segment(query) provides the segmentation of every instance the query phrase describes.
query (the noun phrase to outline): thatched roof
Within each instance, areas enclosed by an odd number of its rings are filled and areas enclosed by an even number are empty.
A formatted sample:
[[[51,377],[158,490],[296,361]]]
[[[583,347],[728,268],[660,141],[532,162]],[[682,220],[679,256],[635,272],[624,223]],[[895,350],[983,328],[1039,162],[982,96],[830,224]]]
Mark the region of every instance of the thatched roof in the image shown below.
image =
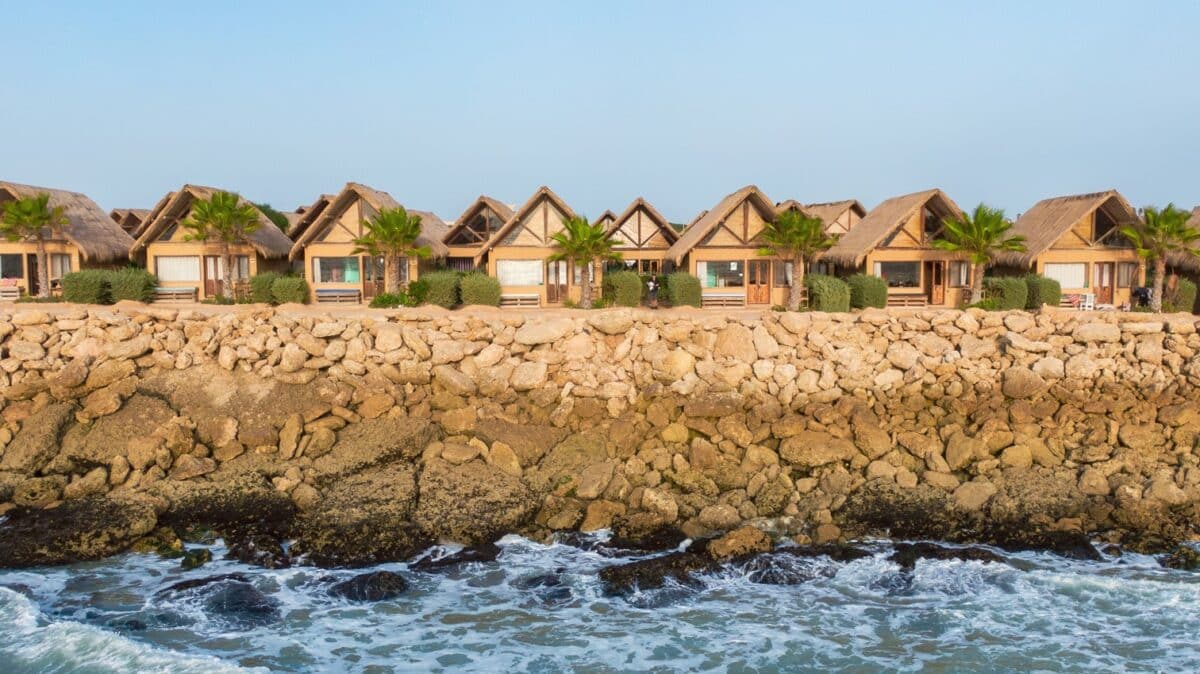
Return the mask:
[[[861,221],[848,232],[840,237],[835,245],[821,256],[823,260],[841,266],[856,267],[862,264],[869,253],[881,245],[886,238],[910,220],[915,213],[927,206],[940,218],[961,216],[961,209],[941,190],[935,188],[919,192],[890,198],[881,203],[865,215]]]
[[[131,235],[137,231],[150,213],[150,209],[136,209],[128,208],[126,209],[113,209],[109,215],[123,230]]]
[[[50,207],[61,207],[68,222],[61,229],[61,234],[80,250],[81,257],[90,262],[109,262],[126,259],[134,240],[106,213],[88,197],[80,193],[3,181],[0,181],[0,191],[6,192],[16,199],[48,194]]]
[[[614,216],[612,222],[607,231],[607,236],[611,237],[615,233],[631,218],[640,210],[644,210],[663,233],[665,238],[672,244],[678,240],[680,235],[667,219],[654,207],[642,197],[638,197],[618,216]]]
[[[289,259],[293,260],[302,255],[304,247],[330,228],[356,200],[363,200],[376,211],[398,208],[402,206],[389,194],[358,183],[349,182],[330,202],[313,222],[304,229],[289,252]],[[416,241],[416,245],[429,247],[434,257],[445,257],[449,251],[442,241],[447,229],[447,224],[431,212],[406,209],[408,213],[420,216],[422,232]]]
[[[811,215],[819,218],[825,223],[831,223],[835,221],[848,211],[853,211],[861,218],[866,216],[867,211],[858,200],[853,199],[830,202],[805,204],[804,209]]]
[[[577,216],[575,212],[563,199],[547,186],[541,186],[534,193],[493,235],[480,249],[476,254],[475,261],[477,265],[485,254],[498,244],[526,215],[534,209],[543,198],[548,200],[560,210],[567,219]]]
[[[1190,255],[1175,253],[1168,256],[1168,264],[1178,269],[1189,271],[1200,271],[1200,251],[1195,255]],[[1196,206],[1191,213],[1191,215],[1187,222],[1188,226],[1200,230],[1200,206]],[[1196,248],[1200,248],[1200,244],[1197,244]]]
[[[492,197],[485,195],[480,195],[473,201],[448,230],[443,238],[443,242],[448,242],[458,234],[480,210],[487,208],[491,210],[506,223],[513,216],[513,209],[506,204]]]
[[[1011,233],[1025,237],[1026,252],[1022,253],[1005,253],[998,256],[997,263],[1017,267],[1031,267],[1037,256],[1045,252],[1070,231],[1075,224],[1095,211],[1101,210],[1119,225],[1134,224],[1140,220],[1136,210],[1115,190],[1111,189],[1101,192],[1055,197],[1041,200],[1021,216],[1014,225]]]
[[[701,215],[683,231],[680,237],[667,251],[667,258],[679,264],[686,255],[702,241],[745,201],[749,200],[766,218],[773,218],[776,213],[775,205],[757,186],[748,185],[726,196],[715,206]]]
[[[168,193],[155,207],[138,232],[138,237],[129,253],[131,259],[141,252],[168,228],[186,218],[191,210],[194,201],[210,199],[216,193],[227,190],[189,184],[174,192]],[[248,236],[250,245],[264,258],[275,259],[286,257],[292,245],[292,241],[264,214],[255,207],[259,215],[260,227]],[[252,203],[239,196],[239,203]]]
[[[593,223],[602,224],[607,228],[614,221],[617,219],[617,215],[610,210],[606,209],[603,213],[592,221]]]
[[[332,201],[335,195],[327,194],[322,194],[310,206],[298,208],[295,213],[299,216],[296,220],[291,222],[288,232],[289,237],[294,241],[298,241],[307,229],[324,211]]]

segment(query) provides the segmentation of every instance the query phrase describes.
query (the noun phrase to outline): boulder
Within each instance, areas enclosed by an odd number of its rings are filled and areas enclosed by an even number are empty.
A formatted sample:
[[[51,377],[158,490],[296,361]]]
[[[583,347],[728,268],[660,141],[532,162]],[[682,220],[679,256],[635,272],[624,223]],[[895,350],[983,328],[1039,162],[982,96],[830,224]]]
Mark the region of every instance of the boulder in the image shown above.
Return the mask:
[[[858,452],[851,441],[834,437],[821,431],[803,431],[784,440],[780,447],[780,458],[793,465],[806,468],[813,468],[841,461],[848,461]]]
[[[751,554],[767,552],[771,550],[772,545],[770,537],[760,529],[750,526],[744,526],[726,534],[719,538],[710,542],[707,547],[707,552],[713,559],[722,560]]]
[[[366,602],[383,601],[392,599],[404,593],[408,587],[407,583],[400,574],[385,570],[381,570],[357,575],[332,585],[329,590],[330,595],[356,602]]]
[[[144,499],[89,496],[69,501],[49,510],[19,509],[9,512],[7,520],[0,530],[0,568],[16,568],[64,564],[101,559],[123,551],[154,528],[157,521],[154,506]]]
[[[3,458],[0,462],[0,470],[32,474],[38,472],[52,459],[59,449],[59,441],[66,426],[74,417],[74,407],[69,404],[49,404],[26,419],[19,431],[4,450]]]
[[[575,330],[575,324],[573,320],[568,318],[553,318],[541,320],[531,320],[524,323],[515,333],[514,340],[520,345],[533,346],[558,341]]]
[[[431,538],[452,540],[467,544],[491,542],[506,534],[517,530],[531,519],[539,505],[538,499],[523,481],[491,466],[476,461],[456,466],[440,460],[427,461],[418,482],[419,498],[412,520]]]

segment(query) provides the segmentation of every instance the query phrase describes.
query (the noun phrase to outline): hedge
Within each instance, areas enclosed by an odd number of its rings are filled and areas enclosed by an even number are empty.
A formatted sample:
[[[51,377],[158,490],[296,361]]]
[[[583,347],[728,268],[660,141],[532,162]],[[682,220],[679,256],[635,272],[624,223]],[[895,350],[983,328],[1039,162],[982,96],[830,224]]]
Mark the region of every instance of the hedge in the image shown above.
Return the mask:
[[[983,280],[983,295],[985,300],[994,300],[996,310],[1016,310],[1025,308],[1029,292],[1026,279],[1018,277],[988,277]]]
[[[461,300],[464,305],[476,305],[499,306],[501,297],[501,286],[497,279],[482,273],[468,273],[461,277],[459,284]]]
[[[845,281],[831,276],[820,274],[810,274],[805,277],[804,282],[807,289],[809,299],[808,303],[810,310],[828,312],[846,312],[850,311],[851,288]]]
[[[1036,274],[1030,274],[1025,277],[1027,288],[1027,296],[1025,308],[1031,310],[1037,310],[1044,305],[1055,307],[1060,305],[1062,295],[1061,284],[1056,280]]]
[[[396,293],[381,293],[373,297],[369,303],[369,307],[374,308],[382,308],[413,307],[419,304],[410,294],[403,290]]]
[[[251,300],[255,303],[261,303],[270,304],[274,303],[273,287],[276,281],[284,276],[276,272],[265,272],[252,277],[250,280],[250,292]]]
[[[103,270],[82,270],[64,275],[62,279],[63,300],[72,303],[97,304],[110,304],[112,300],[109,278],[110,272]]]
[[[423,279],[420,279],[409,282],[404,291],[407,298],[406,306],[414,307],[425,303],[427,299],[429,288],[428,282]]]
[[[460,276],[454,271],[434,271],[422,275],[422,280],[426,282],[428,289],[425,300],[429,303],[449,309],[459,304],[459,290]]]
[[[284,276],[276,279],[272,286],[272,297],[277,304],[291,303],[307,303],[309,299],[309,285],[304,278],[296,276]]]
[[[110,298],[115,302],[125,300],[140,302],[149,302],[153,300],[158,281],[156,277],[145,269],[133,267],[129,267],[109,272]]]
[[[846,282],[850,289],[850,307],[855,308],[883,308],[887,307],[888,291],[887,282],[878,276],[863,274],[856,274],[847,278]]]
[[[702,299],[700,279],[686,272],[679,271],[668,275],[667,289],[672,306],[689,306],[700,307]]]
[[[1163,309],[1167,312],[1186,312],[1190,313],[1194,312],[1197,295],[1197,285],[1189,279],[1178,277],[1176,289],[1172,292],[1164,291]]]
[[[611,300],[616,306],[635,307],[640,305],[644,286],[641,277],[635,272],[622,270],[604,275],[603,290],[604,297]]]

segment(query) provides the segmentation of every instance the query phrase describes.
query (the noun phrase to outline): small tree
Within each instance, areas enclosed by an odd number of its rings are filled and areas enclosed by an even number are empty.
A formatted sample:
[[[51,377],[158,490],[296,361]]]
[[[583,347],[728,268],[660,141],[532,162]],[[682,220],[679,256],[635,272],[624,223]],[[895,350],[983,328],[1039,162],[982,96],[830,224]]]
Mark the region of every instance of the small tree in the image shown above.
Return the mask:
[[[552,244],[556,250],[548,259],[552,261],[566,260],[581,268],[581,286],[580,305],[585,308],[590,308],[592,300],[592,285],[590,275],[590,269],[593,262],[614,261],[621,259],[621,254],[613,250],[614,242],[607,236],[605,227],[599,223],[589,223],[586,217],[574,216],[564,221],[562,229],[551,236]]]
[[[779,257],[792,262],[793,274],[787,304],[789,310],[795,311],[799,309],[804,289],[804,275],[807,264],[832,247],[838,239],[826,231],[822,220],[794,210],[789,210],[782,213],[772,222],[767,222],[759,236],[763,245],[758,251],[758,255]]]
[[[25,197],[0,205],[0,231],[8,241],[33,241],[36,245],[36,255],[38,267],[38,297],[49,297],[50,292],[48,255],[46,248],[47,239],[60,236],[61,228],[69,223],[61,206],[49,207],[49,194],[42,193],[35,196]]]
[[[1133,243],[1139,255],[1153,265],[1154,275],[1151,297],[1151,311],[1162,312],[1167,256],[1175,253],[1193,257],[1200,256],[1200,250],[1196,247],[1200,239],[1200,231],[1188,224],[1190,215],[1170,204],[1160,210],[1150,205],[1143,209],[1143,220],[1136,224],[1122,227],[1120,232]]]
[[[414,214],[409,214],[403,206],[392,209],[385,208],[362,222],[366,234],[354,240],[356,247],[353,252],[357,254],[365,253],[372,256],[383,256],[385,266],[385,292],[395,293],[400,291],[400,259],[407,257],[428,258],[431,254],[431,249],[427,246],[417,246],[416,241],[421,234],[421,216]]]
[[[981,203],[970,213],[964,213],[959,216],[944,218],[942,234],[931,243],[933,247],[947,251],[965,254],[970,265],[970,273],[972,294],[971,301],[978,301],[982,295],[984,270],[991,265],[996,255],[1001,252],[1024,252],[1026,248],[1024,236],[1011,234],[1012,223],[1006,219],[1004,211]]]
[[[212,242],[219,243],[224,266],[222,294],[232,297],[234,264],[232,248],[236,245],[247,245],[250,236],[261,227],[260,213],[252,204],[245,202],[236,194],[218,190],[208,199],[199,199],[192,204],[190,216],[180,224],[188,231],[184,240]]]

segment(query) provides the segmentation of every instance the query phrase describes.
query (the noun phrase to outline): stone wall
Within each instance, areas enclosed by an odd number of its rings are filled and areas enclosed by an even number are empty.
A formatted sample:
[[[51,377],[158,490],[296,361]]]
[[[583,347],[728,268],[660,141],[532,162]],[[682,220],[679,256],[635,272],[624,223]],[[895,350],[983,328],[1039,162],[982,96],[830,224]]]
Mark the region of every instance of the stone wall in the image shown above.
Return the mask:
[[[632,537],[670,524],[697,536],[751,522],[806,540],[873,533],[987,540],[998,525],[1030,531],[1075,531],[1150,549],[1189,536],[1200,491],[1200,360],[1196,316],[1044,311],[1038,314],[940,310],[868,311],[856,314],[768,313],[733,319],[709,312],[595,311],[531,317],[501,312],[322,314],[255,307],[202,313],[132,305],[126,307],[29,309],[0,316],[0,510],[17,515],[82,499],[138,499],[161,523],[197,493],[238,484],[265,490],[298,510],[296,528],[314,555],[349,503],[361,504],[373,527],[409,531],[414,540],[443,537],[478,543],[513,530],[537,536],[555,530],[613,528]]]

